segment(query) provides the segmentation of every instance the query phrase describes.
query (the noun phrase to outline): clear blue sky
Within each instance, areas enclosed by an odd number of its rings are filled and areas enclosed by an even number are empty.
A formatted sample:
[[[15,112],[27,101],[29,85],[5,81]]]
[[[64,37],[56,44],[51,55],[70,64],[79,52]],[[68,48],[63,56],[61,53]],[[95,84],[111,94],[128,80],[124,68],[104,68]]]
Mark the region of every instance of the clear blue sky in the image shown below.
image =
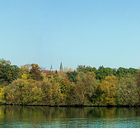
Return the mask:
[[[32,63],[39,63],[41,66],[49,68],[51,64],[55,68],[59,68],[59,65],[62,60],[64,66],[69,67],[75,67],[80,64],[90,65],[97,67],[101,65],[112,67],[140,67],[140,0],[1,0],[0,3],[0,58],[4,58],[10,60],[15,64],[20,65]]]

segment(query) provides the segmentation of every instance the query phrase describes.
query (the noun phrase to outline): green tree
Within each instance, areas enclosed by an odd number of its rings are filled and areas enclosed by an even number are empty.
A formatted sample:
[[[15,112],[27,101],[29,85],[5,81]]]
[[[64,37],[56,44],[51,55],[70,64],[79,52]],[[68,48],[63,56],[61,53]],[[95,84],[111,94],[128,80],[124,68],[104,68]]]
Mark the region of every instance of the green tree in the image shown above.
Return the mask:
[[[115,75],[116,71],[116,69],[108,68],[104,68],[102,65],[101,68],[100,66],[96,72],[96,78],[100,80],[104,79],[105,77]]]
[[[76,82],[77,72],[75,71],[69,71],[71,72],[67,72],[68,79],[72,82]]]
[[[83,65],[79,65],[77,69],[77,72],[82,72],[86,73],[87,72],[91,72],[96,73],[96,71],[97,71],[95,67],[92,67]]]
[[[127,75],[131,75],[135,76],[137,74],[138,70],[133,68],[128,68],[130,69],[119,67],[121,68],[118,68],[116,72],[116,76],[117,76],[121,78],[122,77],[126,77]]]
[[[14,65],[11,65],[10,61],[2,60],[0,62],[0,84],[8,84],[17,79],[18,78],[20,69],[19,70],[18,66]]]
[[[121,78],[119,81],[118,89],[117,94],[117,105],[128,106],[134,106],[139,104],[139,100],[140,100],[139,94],[136,82],[136,78],[130,75],[129,76]]]
[[[92,96],[93,98],[96,93],[96,85],[97,87],[96,83],[95,74],[92,72],[82,73],[84,72],[79,72],[77,76],[77,82],[76,82],[74,95],[76,99],[76,100],[75,104],[78,105],[88,105],[92,103]]]
[[[38,80],[38,81],[43,79],[41,69],[38,64],[32,64],[31,67],[30,74],[32,79],[34,80]]]

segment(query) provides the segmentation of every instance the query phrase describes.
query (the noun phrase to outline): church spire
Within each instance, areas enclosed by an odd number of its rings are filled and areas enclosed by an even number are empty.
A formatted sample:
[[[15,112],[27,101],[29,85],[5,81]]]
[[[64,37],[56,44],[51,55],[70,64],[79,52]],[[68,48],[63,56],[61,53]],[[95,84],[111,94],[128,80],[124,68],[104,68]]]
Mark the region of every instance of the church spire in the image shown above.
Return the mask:
[[[54,70],[53,69],[52,65],[51,64],[50,71]]]
[[[63,69],[63,65],[61,61],[60,66],[60,70],[62,73]]]

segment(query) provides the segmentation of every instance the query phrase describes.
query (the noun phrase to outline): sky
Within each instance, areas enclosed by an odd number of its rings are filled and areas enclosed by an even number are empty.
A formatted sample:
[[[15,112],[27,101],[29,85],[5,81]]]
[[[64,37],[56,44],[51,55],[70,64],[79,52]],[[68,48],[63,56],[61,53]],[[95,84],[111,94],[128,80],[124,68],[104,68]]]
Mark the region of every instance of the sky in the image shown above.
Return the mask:
[[[62,62],[64,67],[70,67],[74,68],[80,65],[84,65],[98,67],[102,65],[106,67],[134,67],[139,68],[140,66],[140,18],[140,0],[68,0],[0,0],[0,57],[11,61],[12,63],[20,66],[25,64],[38,63],[41,67],[48,68],[52,65],[54,69],[58,69],[61,62]]]

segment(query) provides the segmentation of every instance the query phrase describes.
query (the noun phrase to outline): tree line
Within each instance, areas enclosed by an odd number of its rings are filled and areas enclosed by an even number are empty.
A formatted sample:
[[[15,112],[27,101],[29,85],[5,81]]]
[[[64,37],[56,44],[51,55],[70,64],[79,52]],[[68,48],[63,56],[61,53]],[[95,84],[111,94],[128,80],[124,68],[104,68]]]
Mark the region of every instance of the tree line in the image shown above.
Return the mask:
[[[60,106],[140,106],[140,74],[139,69],[129,68],[123,68],[121,67],[117,69],[107,68],[102,66],[98,68],[87,66],[78,66],[76,70],[72,71],[73,70],[66,71],[62,69],[62,63],[60,71],[45,70],[41,69],[38,64],[25,65],[20,67],[11,64],[11,62],[6,60],[0,59],[0,104],[21,105],[37,105]]]

